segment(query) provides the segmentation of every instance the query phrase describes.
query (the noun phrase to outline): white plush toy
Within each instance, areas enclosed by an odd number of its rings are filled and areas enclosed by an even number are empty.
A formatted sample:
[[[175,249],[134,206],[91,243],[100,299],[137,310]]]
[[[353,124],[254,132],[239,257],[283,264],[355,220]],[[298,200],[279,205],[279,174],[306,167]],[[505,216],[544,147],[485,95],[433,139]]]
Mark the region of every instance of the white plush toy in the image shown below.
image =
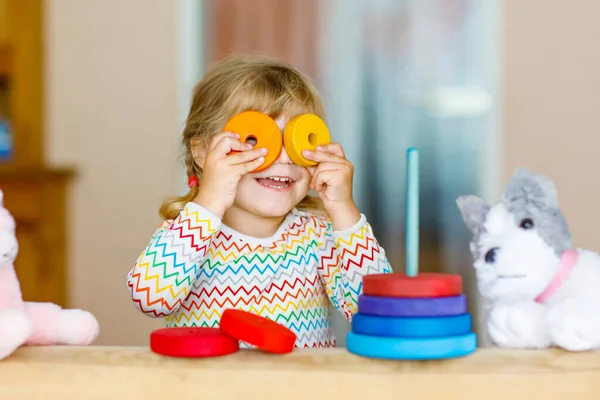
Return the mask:
[[[31,302],[23,300],[20,284],[14,267],[14,263],[19,249],[15,232],[16,227],[15,220],[3,204],[3,194],[0,189],[0,360],[9,356],[22,346],[61,345],[89,345],[95,340],[99,332],[98,321],[90,312],[78,309],[64,309],[57,305],[49,302]]]
[[[465,223],[473,235],[470,248],[474,258],[474,266],[480,293],[489,303],[486,320],[489,336],[499,347],[522,348],[543,348],[555,346],[571,351],[581,351],[600,348],[600,256],[593,251],[572,248],[572,239],[568,226],[559,206],[556,188],[551,180],[544,176],[534,174],[523,168],[512,177],[499,202],[491,206],[475,195],[461,196],[456,200]]]

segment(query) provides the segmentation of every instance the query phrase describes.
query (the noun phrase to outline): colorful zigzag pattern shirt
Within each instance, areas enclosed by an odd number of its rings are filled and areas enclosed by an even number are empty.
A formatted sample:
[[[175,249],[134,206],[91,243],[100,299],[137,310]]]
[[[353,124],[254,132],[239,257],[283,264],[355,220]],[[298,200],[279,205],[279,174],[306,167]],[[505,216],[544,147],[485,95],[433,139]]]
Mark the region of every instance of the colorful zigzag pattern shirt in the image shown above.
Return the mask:
[[[293,209],[275,234],[269,238],[257,239],[238,233],[222,223],[220,219],[198,204],[189,202],[175,220],[166,221],[157,229],[146,248],[137,259],[127,277],[128,289],[134,304],[142,313],[155,318],[164,318],[167,327],[197,326],[218,327],[222,312],[229,308],[242,309],[268,318],[290,328],[297,336],[296,347],[333,347],[336,343],[331,324],[331,304],[350,321],[357,310],[358,297],[362,290],[362,277],[372,273],[390,273],[391,269],[383,248],[378,243],[364,214],[355,226],[343,231],[333,231],[330,219]]]

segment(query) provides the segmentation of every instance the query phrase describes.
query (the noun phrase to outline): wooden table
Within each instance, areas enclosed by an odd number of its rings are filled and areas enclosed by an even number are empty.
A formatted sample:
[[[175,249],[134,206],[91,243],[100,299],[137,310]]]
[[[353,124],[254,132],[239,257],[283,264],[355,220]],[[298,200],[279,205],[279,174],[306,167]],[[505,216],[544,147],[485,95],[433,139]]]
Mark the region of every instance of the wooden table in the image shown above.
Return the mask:
[[[298,350],[286,356],[267,355],[254,350],[243,350],[234,355],[210,359],[177,359],[158,356],[143,347],[36,347],[22,348],[5,360],[0,361],[0,398],[13,400],[92,399],[114,400],[119,399],[195,399],[199,400],[240,399],[317,399],[338,400],[357,399],[380,400],[408,400],[433,399],[437,400],[472,399],[482,400],[551,399],[573,400],[600,399],[600,352],[569,353],[558,350],[542,351],[520,351],[493,349],[481,349],[469,357],[445,361],[403,362],[366,359],[352,355],[344,349],[322,349]]]

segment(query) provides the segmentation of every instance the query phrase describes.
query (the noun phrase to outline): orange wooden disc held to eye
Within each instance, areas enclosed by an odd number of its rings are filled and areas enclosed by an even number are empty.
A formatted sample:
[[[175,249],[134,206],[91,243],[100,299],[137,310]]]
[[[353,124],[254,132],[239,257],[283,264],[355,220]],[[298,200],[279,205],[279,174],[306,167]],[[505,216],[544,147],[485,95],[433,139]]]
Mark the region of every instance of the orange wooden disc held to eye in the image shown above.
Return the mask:
[[[462,294],[462,280],[461,276],[456,274],[434,273],[421,273],[414,277],[399,273],[394,273],[390,274],[378,274],[368,275],[363,278],[363,293],[368,296],[392,297],[413,298],[429,298],[455,296]]]
[[[214,357],[226,355],[234,353],[239,350],[239,341],[227,335],[217,328],[199,327],[184,327],[180,328],[164,328],[153,331],[150,336],[150,347],[152,351],[158,354],[174,357]]]
[[[327,126],[321,118],[313,114],[301,114],[291,119],[287,124],[284,131],[284,143],[285,149],[289,157],[295,164],[306,167],[316,165],[317,163],[307,159],[302,156],[302,151],[306,149],[314,151],[317,146],[330,143],[330,134]]]
[[[240,310],[232,309],[226,309],[223,314],[220,321],[220,329],[227,334],[239,340],[255,346],[259,349],[268,352],[281,354],[293,351],[296,340],[296,335],[288,328],[276,322],[252,313]]]
[[[253,139],[256,141],[255,148],[266,148],[267,152],[264,163],[257,168],[252,172],[257,172],[267,169],[280,155],[282,148],[282,139],[281,130],[273,119],[266,114],[256,111],[244,111],[234,116],[228,121],[223,130],[225,132],[239,133],[241,142],[249,142]]]

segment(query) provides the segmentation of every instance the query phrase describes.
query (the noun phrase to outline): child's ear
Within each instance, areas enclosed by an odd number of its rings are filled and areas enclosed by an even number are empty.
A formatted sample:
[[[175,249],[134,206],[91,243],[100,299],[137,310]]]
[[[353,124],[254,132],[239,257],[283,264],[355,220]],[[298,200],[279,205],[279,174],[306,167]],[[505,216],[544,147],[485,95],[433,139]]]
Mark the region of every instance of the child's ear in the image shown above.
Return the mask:
[[[206,147],[203,142],[199,139],[193,139],[191,143],[191,151],[194,161],[199,169],[203,170],[207,155]]]

